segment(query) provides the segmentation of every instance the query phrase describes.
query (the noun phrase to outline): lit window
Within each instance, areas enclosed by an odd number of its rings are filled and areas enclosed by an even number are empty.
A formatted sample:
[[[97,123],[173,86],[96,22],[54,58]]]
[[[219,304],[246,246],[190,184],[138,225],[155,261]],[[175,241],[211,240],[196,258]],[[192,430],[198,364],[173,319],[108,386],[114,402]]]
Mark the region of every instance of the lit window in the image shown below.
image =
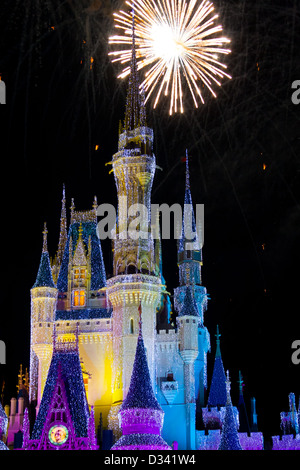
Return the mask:
[[[85,291],[83,290],[79,290],[81,291],[75,290],[73,296],[73,304],[75,307],[78,306],[84,306],[85,304]]]
[[[74,291],[74,306],[79,306],[79,291]]]
[[[81,269],[80,272],[80,279],[85,279],[86,274],[85,269]]]
[[[80,306],[84,306],[85,304],[85,292],[86,291],[82,290],[80,292]]]

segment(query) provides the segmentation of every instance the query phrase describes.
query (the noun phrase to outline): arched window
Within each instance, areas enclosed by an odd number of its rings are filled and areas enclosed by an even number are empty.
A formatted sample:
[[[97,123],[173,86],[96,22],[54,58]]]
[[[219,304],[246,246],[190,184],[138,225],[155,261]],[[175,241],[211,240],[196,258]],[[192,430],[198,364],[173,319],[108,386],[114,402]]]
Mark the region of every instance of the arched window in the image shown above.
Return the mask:
[[[134,334],[134,322],[133,318],[130,318],[130,334]]]

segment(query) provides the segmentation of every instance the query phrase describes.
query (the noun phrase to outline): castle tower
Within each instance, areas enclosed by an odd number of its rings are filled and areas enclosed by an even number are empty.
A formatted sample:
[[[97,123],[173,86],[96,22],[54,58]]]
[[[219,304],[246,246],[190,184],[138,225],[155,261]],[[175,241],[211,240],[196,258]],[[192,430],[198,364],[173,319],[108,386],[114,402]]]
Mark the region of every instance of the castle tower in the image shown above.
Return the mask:
[[[217,324],[216,343],[216,348],[214,366],[207,402],[207,406],[202,408],[202,416],[204,425],[206,430],[211,429],[221,429],[222,425],[222,421],[227,400],[226,377],[221,354],[219,326]]]
[[[186,174],[184,206],[181,235],[178,245],[177,261],[179,270],[179,286],[174,291],[174,307],[177,312],[181,312],[188,288],[189,289],[197,305],[198,325],[197,339],[198,343],[198,355],[195,364],[195,381],[196,387],[195,391],[197,399],[197,405],[200,409],[204,404],[207,385],[207,353],[210,349],[210,337],[207,329],[204,325],[204,313],[206,309],[208,296],[206,289],[202,284],[201,272],[202,258],[200,235],[197,231],[196,223],[190,187],[189,160],[187,150],[186,152]]]
[[[133,22],[133,32],[131,68],[127,97],[124,127],[119,136],[118,152],[114,155],[111,163],[118,194],[118,215],[113,243],[113,277],[107,281],[107,294],[113,308],[113,352],[114,356],[113,373],[113,407],[111,411],[111,428],[118,428],[117,413],[120,405],[127,394],[129,387],[138,336],[138,305],[142,305],[144,332],[144,339],[151,379],[154,383],[154,348],[156,309],[161,296],[161,282],[160,275],[155,273],[155,264],[154,245],[151,230],[151,191],[156,165],[155,157],[152,150],[153,144],[153,130],[146,126],[144,102],[140,94],[135,51],[134,20]]]
[[[199,353],[198,346],[198,328],[200,319],[196,303],[192,295],[190,286],[188,286],[180,314],[177,319],[177,323],[179,331],[179,351],[184,363],[184,388],[185,392],[186,424],[186,441],[187,449],[191,450],[195,449],[196,410],[195,389],[195,361],[197,358]]]
[[[31,290],[31,340],[30,363],[30,401],[36,400],[38,406],[39,406],[43,391],[52,354],[52,342],[53,324],[55,317],[55,312],[57,297],[57,290],[53,280],[50,263],[50,260],[47,245],[47,229],[45,223],[43,234],[43,248],[38,272],[36,280]]]
[[[147,361],[142,332],[141,308],[139,308],[140,315],[139,328],[139,332],[135,356],[130,385],[128,393],[122,404],[119,414],[120,426],[122,430],[122,436],[111,449],[113,450],[167,450],[171,449],[161,436],[161,432],[163,424],[164,413],[157,400],[154,393],[150,377]]]

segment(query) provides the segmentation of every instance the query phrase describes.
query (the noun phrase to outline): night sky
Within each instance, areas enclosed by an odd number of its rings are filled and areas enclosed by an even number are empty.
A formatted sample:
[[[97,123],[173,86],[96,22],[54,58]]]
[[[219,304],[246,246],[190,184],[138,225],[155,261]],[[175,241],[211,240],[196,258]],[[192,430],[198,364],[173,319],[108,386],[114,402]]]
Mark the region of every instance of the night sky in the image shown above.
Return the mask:
[[[300,339],[299,289],[300,235],[300,106],[292,103],[292,83],[300,78],[300,7],[298,1],[260,0],[216,0],[215,5],[227,36],[231,38],[231,55],[225,58],[232,80],[224,82],[215,100],[204,89],[205,104],[195,109],[187,92],[185,113],[169,117],[168,102],[163,100],[155,110],[147,106],[148,121],[155,134],[154,152],[160,168],[155,176],[152,198],[153,203],[184,203],[185,166],[182,159],[187,148],[190,155],[192,202],[205,204],[205,239],[203,251],[203,283],[210,296],[204,323],[211,334],[212,350],[208,358],[209,374],[213,366],[216,324],[220,326],[222,355],[225,369],[230,371],[233,403],[238,404],[238,371],[241,370],[245,383],[244,393],[246,404],[250,406],[250,397],[256,396],[259,428],[268,436],[280,433],[280,412],[288,409],[288,393],[295,392],[297,401],[300,393],[299,367],[291,362],[292,342]],[[29,367],[30,289],[35,281],[41,253],[43,223],[47,221],[49,253],[53,257],[57,248],[63,182],[66,186],[67,208],[74,197],[77,211],[91,209],[95,194],[99,203],[116,203],[116,190],[113,176],[106,165],[117,150],[119,120],[123,119],[127,83],[117,79],[118,66],[110,63],[108,37],[114,32],[112,14],[124,3],[119,1],[58,0],[2,0],[0,15],[0,72],[7,89],[7,104],[1,107],[0,145],[2,169],[2,298],[0,339],[5,341],[7,349],[7,365],[0,365],[0,380],[6,381],[4,404],[15,394],[19,364]],[[178,284],[175,240],[162,242],[163,271],[170,293]],[[103,241],[102,246],[108,278],[112,273],[112,258],[109,241]]]

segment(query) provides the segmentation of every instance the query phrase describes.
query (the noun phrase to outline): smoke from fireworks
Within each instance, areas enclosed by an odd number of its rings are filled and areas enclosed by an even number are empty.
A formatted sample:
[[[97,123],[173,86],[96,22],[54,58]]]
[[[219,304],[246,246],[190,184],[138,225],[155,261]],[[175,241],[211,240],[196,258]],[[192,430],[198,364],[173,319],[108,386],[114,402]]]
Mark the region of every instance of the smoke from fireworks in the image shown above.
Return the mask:
[[[204,102],[201,85],[207,87],[213,96],[216,96],[213,85],[221,86],[221,81],[224,77],[231,78],[229,74],[225,72],[227,66],[219,61],[219,55],[229,54],[230,50],[222,47],[230,42],[228,38],[221,36],[222,26],[214,24],[219,16],[214,13],[214,7],[212,3],[206,0],[201,1],[195,0],[188,1],[182,0],[137,0],[133,2],[127,1],[126,4],[133,7],[136,52],[138,69],[146,68],[145,77],[142,85],[146,94],[146,101],[155,93],[154,109],[160,99],[161,95],[170,96],[170,114],[184,110],[183,105],[184,87],[187,86],[193,98],[194,105],[198,107],[199,101]],[[122,31],[122,35],[115,35],[110,38],[110,44],[121,46],[132,44],[132,16],[130,12],[121,11],[114,15],[115,27]],[[131,48],[109,52],[115,62],[130,63],[131,55]],[[118,78],[125,78],[130,72],[130,66],[126,66]]]

